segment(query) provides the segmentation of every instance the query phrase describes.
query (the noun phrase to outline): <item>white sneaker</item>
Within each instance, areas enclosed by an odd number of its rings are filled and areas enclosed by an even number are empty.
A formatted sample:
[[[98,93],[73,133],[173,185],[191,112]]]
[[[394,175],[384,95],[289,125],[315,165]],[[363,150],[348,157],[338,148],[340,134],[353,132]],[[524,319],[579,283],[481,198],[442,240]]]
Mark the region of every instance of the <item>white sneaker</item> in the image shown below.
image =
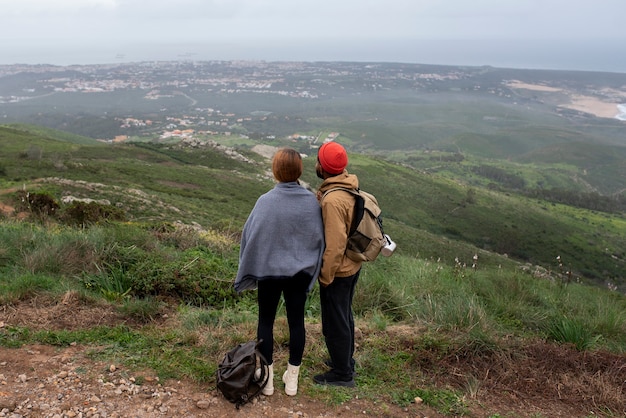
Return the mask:
[[[293,396],[297,394],[298,383],[299,371],[300,366],[294,366],[288,363],[288,367],[283,375],[282,379],[285,384],[285,393],[289,396]]]
[[[273,370],[273,364],[266,367],[266,372],[267,382],[266,386],[262,389],[261,393],[264,395],[269,396],[273,395],[274,391],[273,379],[274,375]],[[255,374],[254,376],[256,380],[260,379],[261,375],[261,369],[259,368],[255,370]]]

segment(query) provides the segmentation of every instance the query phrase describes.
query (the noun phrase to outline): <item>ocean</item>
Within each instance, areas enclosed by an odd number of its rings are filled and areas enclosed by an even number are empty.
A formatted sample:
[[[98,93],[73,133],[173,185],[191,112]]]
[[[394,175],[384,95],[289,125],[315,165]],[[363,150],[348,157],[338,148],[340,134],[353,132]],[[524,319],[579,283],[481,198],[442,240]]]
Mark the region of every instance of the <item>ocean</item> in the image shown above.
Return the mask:
[[[0,64],[51,64],[55,65],[100,64],[162,60],[244,60],[267,61],[332,61],[387,62],[471,66],[490,66],[504,68],[587,71],[626,73],[626,55],[617,52],[624,49],[623,41],[561,41],[537,40],[533,41],[477,40],[394,40],[375,39],[367,41],[329,40],[309,41],[249,41],[235,40],[227,42],[118,43],[100,43],[40,45],[25,46],[18,43],[3,43],[0,47]]]
[[[616,119],[618,119],[622,121],[626,121],[626,104],[620,104],[616,107],[618,107],[619,113],[616,117]]]

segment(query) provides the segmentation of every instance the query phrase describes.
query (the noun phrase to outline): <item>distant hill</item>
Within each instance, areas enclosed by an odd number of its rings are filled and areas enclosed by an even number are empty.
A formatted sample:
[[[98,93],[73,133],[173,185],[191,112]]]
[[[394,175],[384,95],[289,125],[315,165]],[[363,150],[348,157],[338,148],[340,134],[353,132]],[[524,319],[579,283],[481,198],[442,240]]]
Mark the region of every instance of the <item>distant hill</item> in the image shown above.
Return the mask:
[[[16,135],[20,135],[16,132],[23,132],[25,137],[28,138],[33,139],[33,135],[37,137],[37,139],[50,139],[58,141],[68,142],[76,144],[93,145],[97,144],[99,142],[94,139],[72,133],[35,125],[19,124],[8,124],[6,125],[0,125],[2,127],[5,134],[8,132],[13,131]]]
[[[572,142],[564,144],[556,144],[534,150],[517,158],[520,163],[550,165],[567,164],[577,168],[577,176],[582,190],[586,188],[590,191],[595,191],[601,194],[625,194],[626,188],[624,182],[626,178],[626,147],[593,143]]]

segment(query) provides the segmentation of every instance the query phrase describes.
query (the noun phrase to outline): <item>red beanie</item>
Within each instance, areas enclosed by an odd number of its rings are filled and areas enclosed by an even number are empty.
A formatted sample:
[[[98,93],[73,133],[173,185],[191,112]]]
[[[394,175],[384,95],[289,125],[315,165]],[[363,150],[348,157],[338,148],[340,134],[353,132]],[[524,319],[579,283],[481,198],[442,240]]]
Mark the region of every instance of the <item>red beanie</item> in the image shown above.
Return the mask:
[[[318,151],[318,158],[323,170],[331,174],[341,174],[348,164],[348,159],[346,151],[343,146],[333,141],[322,144]]]

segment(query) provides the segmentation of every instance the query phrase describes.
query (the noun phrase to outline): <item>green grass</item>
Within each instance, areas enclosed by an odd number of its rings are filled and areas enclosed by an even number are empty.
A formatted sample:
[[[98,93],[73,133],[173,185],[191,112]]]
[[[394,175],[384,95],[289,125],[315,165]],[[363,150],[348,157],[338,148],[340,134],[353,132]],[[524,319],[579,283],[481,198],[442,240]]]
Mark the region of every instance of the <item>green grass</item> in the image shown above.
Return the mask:
[[[215,292],[228,291],[236,272],[237,246],[233,243],[225,249],[221,243],[207,241],[206,232],[189,230],[184,234],[185,246],[180,248],[174,232],[165,233],[131,223],[97,226],[84,229],[65,227],[50,228],[26,223],[0,222],[0,234],[6,249],[19,248],[16,252],[4,251],[4,273],[0,281],[4,302],[28,299],[41,292],[62,294],[69,290],[91,291],[98,297],[121,303],[136,299],[137,307],[126,307],[128,312],[147,317],[158,311],[157,302],[150,296],[173,296],[188,304],[203,307],[224,308],[228,298],[241,304],[241,299],[228,292],[217,298]],[[364,318],[370,318],[377,328],[385,329],[388,324],[401,322],[454,332],[510,333],[543,335],[545,330],[582,327],[591,331],[592,336],[601,335],[600,345],[612,349],[626,344],[623,331],[626,321],[626,301],[616,291],[574,283],[565,284],[550,277],[536,277],[515,267],[485,268],[459,264],[453,266],[400,254],[364,265],[354,301],[355,313]],[[319,295],[314,291],[307,310],[310,319],[318,316],[315,300]],[[199,324],[216,322],[216,318],[209,312],[197,318]],[[561,318],[569,318],[573,324],[566,324]],[[57,259],[72,254],[67,261]],[[555,331],[546,333],[555,338]]]
[[[47,274],[36,274],[25,273],[7,276],[4,280],[0,280],[0,304],[6,305],[31,298],[42,292],[53,292],[60,289],[58,278]]]
[[[560,320],[550,324],[547,333],[549,337],[560,343],[571,343],[579,350],[583,351],[592,349],[597,346],[599,341],[603,337],[600,335],[594,335],[593,330],[585,326],[585,325],[580,319],[572,320],[565,317]]]

